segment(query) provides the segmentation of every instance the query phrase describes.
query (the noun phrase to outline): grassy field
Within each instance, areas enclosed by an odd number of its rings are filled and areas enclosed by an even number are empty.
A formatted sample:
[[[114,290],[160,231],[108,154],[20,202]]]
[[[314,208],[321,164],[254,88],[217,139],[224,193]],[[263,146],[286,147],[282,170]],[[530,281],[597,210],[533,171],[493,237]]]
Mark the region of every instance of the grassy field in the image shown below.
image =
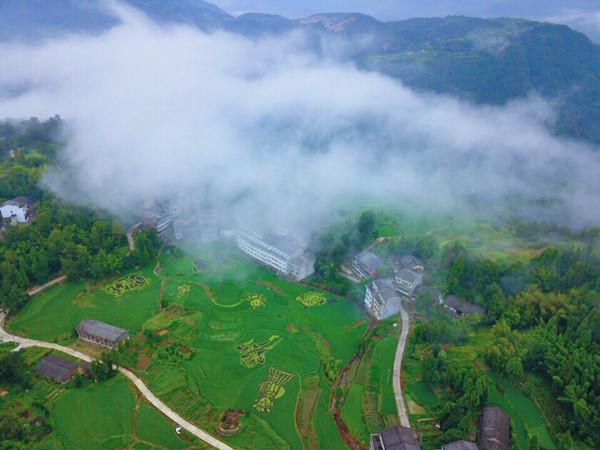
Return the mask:
[[[25,306],[22,312],[8,324],[8,328],[15,333],[23,334],[36,339],[66,342],[72,340],[74,327],[83,319],[89,318],[104,321],[129,330],[133,334],[140,331],[143,324],[159,311],[158,299],[160,280],[152,274],[152,269],[148,268],[137,272],[141,273],[151,281],[150,286],[141,291],[134,291],[122,297],[117,298],[107,293],[101,288],[110,281],[105,282],[102,286],[92,287],[79,283],[67,283],[54,287],[44,294],[37,296]]]
[[[33,369],[40,359],[51,352],[67,359],[64,355],[44,349],[30,348],[24,351],[24,358],[32,378],[32,386],[27,390],[13,386],[0,386],[0,390],[7,390],[8,394],[0,397],[0,411],[25,428],[29,436],[35,437],[28,447],[47,450],[136,448],[167,449],[201,448],[196,440],[176,435],[173,424],[154,409],[139,400],[132,387],[125,378],[118,376],[102,384],[89,384],[85,387],[76,388],[72,385],[61,385],[37,375]],[[6,347],[1,346],[0,351]]]
[[[329,383],[322,374],[323,361],[333,358],[344,364],[351,359],[367,326],[363,312],[349,301],[328,293],[323,293],[326,303],[308,307],[297,299],[308,292],[322,293],[316,289],[287,281],[241,256],[235,249],[223,246],[204,250],[192,256],[178,257],[168,254],[162,256],[160,273],[156,276],[149,267],[138,272],[150,281],[149,286],[117,296],[105,292],[113,279],[92,287],[79,283],[67,283],[34,298],[8,326],[14,332],[40,339],[69,343],[74,341],[72,330],[82,318],[91,318],[129,329],[135,348],[130,354],[131,365],[157,395],[186,418],[206,429],[214,430],[226,409],[244,409],[241,434],[227,439],[233,447],[258,449],[277,448],[302,448],[303,437],[298,430],[296,412],[304,378],[318,376],[318,399],[309,420],[321,448],[337,449],[340,439],[328,408],[330,396]],[[65,441],[75,441],[78,435],[68,425],[80,414],[99,414],[80,410],[77,405],[101,400],[102,395],[91,392],[65,397],[56,406],[60,434]],[[125,419],[121,412],[129,409],[131,399],[123,394],[114,407],[120,409],[110,416],[108,404],[99,404],[96,410],[107,416],[106,433],[94,437],[94,449],[109,445],[124,446],[131,433],[119,428],[113,419]],[[140,436],[153,443],[162,433],[154,426],[154,435]],[[147,342],[144,332],[155,335],[156,342]],[[161,297],[168,307],[161,312],[159,305]],[[142,412],[137,418],[149,419],[149,412]]]

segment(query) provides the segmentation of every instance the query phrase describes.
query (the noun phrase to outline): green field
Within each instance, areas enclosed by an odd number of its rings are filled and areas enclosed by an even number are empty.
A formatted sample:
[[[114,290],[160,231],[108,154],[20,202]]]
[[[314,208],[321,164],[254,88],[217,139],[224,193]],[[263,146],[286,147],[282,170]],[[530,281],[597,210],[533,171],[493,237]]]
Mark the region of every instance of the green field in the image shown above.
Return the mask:
[[[44,356],[51,353],[69,359],[66,355],[39,348],[29,348],[24,351],[24,358],[31,376],[31,386],[26,390],[17,386],[0,386],[0,390],[6,389],[9,393],[0,397],[0,411],[27,430],[28,436],[38,437],[27,444],[30,448],[53,450],[136,448],[143,446],[153,449],[174,449],[197,448],[198,442],[193,439],[175,434],[174,424],[138,398],[134,389],[125,378],[118,376],[104,383],[94,384],[90,381],[86,387],[76,388],[73,384],[61,385],[36,374],[33,369]]]
[[[214,430],[225,409],[244,409],[241,434],[225,439],[236,448],[302,448],[302,439],[296,423],[296,410],[303,379],[318,376],[319,399],[309,420],[322,448],[340,449],[340,439],[328,408],[330,398],[329,383],[323,375],[322,362],[330,358],[340,359],[343,365],[351,359],[367,326],[362,311],[348,300],[324,292],[326,304],[307,306],[297,299],[303,294],[322,291],[285,280],[239,255],[235,249],[218,246],[185,258],[163,254],[160,271],[156,276],[150,268],[138,272],[150,281],[149,285],[118,296],[107,294],[106,289],[114,279],[93,287],[68,282],[34,298],[8,326],[15,332],[36,338],[67,343],[74,342],[72,330],[82,318],[98,319],[129,330],[133,338],[126,359],[159,397],[187,419],[208,430]],[[84,397],[75,395],[56,405],[62,434],[68,439],[77,439],[67,425],[73,421],[77,403]],[[94,438],[94,448],[100,448],[108,442],[121,446],[127,439],[127,433],[107,418],[106,434]],[[251,304],[249,293],[266,300],[263,305]],[[281,385],[271,375],[281,373],[290,375]],[[144,438],[154,442],[163,433],[155,430]],[[168,308],[160,311],[161,295]],[[149,332],[155,337],[153,343],[145,337]],[[114,406],[124,410],[129,406],[119,403]],[[99,407],[103,415],[111,408]],[[137,366],[144,357],[148,364]],[[268,404],[266,410],[257,404]],[[90,393],[88,402],[96,398]],[[129,402],[124,395],[120,402]]]

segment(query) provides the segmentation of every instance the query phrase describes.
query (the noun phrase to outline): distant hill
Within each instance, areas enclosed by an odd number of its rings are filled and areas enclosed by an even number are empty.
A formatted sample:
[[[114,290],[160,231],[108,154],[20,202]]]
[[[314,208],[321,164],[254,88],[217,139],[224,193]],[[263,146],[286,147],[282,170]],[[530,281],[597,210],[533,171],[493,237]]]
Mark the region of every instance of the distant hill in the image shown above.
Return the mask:
[[[385,23],[363,14],[319,14],[297,20],[266,14],[250,14],[234,17],[212,4],[199,0],[122,0],[127,4],[139,9],[158,22],[185,23],[206,31],[222,29],[252,37],[267,34],[277,34],[300,29],[311,35],[317,52],[325,39],[352,40],[351,51],[344,56],[353,60],[361,69],[378,71],[401,80],[414,88],[452,94],[481,104],[501,104],[534,91],[558,100],[561,107],[559,120],[555,127],[554,132],[600,144],[600,46],[594,44],[583,34],[561,25],[514,19],[482,19],[457,16],[441,18],[423,18]],[[0,40],[14,39],[33,40],[73,32],[96,33],[114,26],[119,21],[103,8],[99,0],[0,0]]]

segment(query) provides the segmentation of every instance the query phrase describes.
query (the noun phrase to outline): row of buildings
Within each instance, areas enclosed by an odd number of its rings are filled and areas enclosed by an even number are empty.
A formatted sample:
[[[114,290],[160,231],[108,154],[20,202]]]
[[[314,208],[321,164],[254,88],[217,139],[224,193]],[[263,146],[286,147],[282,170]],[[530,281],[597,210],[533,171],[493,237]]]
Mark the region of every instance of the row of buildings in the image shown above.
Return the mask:
[[[400,258],[390,258],[389,264],[371,251],[363,251],[356,256],[352,263],[352,270],[357,277],[364,280],[373,279],[365,287],[364,303],[367,311],[377,319],[382,320],[399,313],[401,300],[414,300],[417,294],[428,292],[451,314],[457,316],[480,314],[485,314],[485,309],[478,305],[471,303],[452,295],[445,297],[438,291],[423,285],[425,272],[423,262],[418,258],[412,255],[407,255]],[[393,276],[382,278],[379,276],[387,271],[393,271]]]
[[[503,410],[497,407],[489,406],[484,408],[479,424],[476,442],[462,440],[443,445],[440,450],[509,450],[510,446],[510,416]],[[413,430],[409,428],[401,426],[394,426],[371,436],[370,445],[370,450],[421,450],[417,433]]]
[[[361,279],[366,280],[376,278],[365,286],[365,296],[364,301],[367,311],[377,319],[382,320],[399,313],[402,300],[414,300],[417,288],[422,285],[424,277],[424,265],[419,259],[409,254],[399,259],[392,259],[390,263],[391,267],[380,257],[370,251],[363,251],[354,258],[352,264],[352,269],[355,275]],[[393,270],[393,277],[380,278],[381,274],[387,270]]]
[[[192,212],[188,210],[183,214],[182,209],[168,202],[147,202],[144,206],[140,221],[136,226],[146,227],[155,229],[159,237],[164,240],[191,240],[201,243],[207,243],[216,241],[222,236],[233,234],[239,249],[257,261],[284,276],[299,281],[314,273],[315,255],[308,251],[306,243],[294,234],[282,231],[263,233],[242,229],[232,233],[220,229],[215,213],[208,204],[201,205]]]
[[[79,339],[108,349],[114,349],[122,342],[128,339],[129,335],[128,331],[100,321],[87,319],[80,322],[76,328],[76,331]],[[88,362],[77,363],[52,355],[48,355],[41,360],[36,367],[36,372],[40,375],[53,380],[58,383],[65,384],[69,382],[76,373],[89,376],[91,372],[91,366]]]

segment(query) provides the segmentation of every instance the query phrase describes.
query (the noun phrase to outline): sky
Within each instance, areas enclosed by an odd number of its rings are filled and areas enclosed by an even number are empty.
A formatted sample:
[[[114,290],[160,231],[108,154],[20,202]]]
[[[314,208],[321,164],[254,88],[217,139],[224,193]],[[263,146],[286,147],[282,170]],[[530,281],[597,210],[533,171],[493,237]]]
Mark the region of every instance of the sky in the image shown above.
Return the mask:
[[[279,14],[287,17],[296,18],[322,12],[360,12],[371,15],[381,20],[394,20],[418,17],[457,15],[485,17],[520,17],[538,19],[567,24],[587,34],[600,44],[600,1],[596,0],[301,0],[215,0],[212,2],[235,15],[247,12],[259,12]]]
[[[66,148],[62,151],[60,168],[46,176],[44,183],[66,200],[97,206],[125,216],[146,199],[179,199],[189,203],[203,202],[208,194],[218,214],[255,227],[297,229],[312,232],[333,219],[333,212],[358,200],[411,211],[457,215],[495,216],[519,205],[521,214],[540,219],[552,218],[571,225],[600,225],[600,210],[588,206],[599,203],[600,149],[550,135],[546,126],[556,117],[553,103],[534,97],[500,107],[478,107],[447,96],[414,92],[396,80],[314,55],[302,34],[251,41],[241,36],[219,32],[208,35],[188,26],[159,27],[131,9],[116,7],[124,23],[99,35],[62,37],[36,44],[0,43],[0,92],[13,92],[0,97],[0,117],[26,118],[61,115],[67,123]]]

